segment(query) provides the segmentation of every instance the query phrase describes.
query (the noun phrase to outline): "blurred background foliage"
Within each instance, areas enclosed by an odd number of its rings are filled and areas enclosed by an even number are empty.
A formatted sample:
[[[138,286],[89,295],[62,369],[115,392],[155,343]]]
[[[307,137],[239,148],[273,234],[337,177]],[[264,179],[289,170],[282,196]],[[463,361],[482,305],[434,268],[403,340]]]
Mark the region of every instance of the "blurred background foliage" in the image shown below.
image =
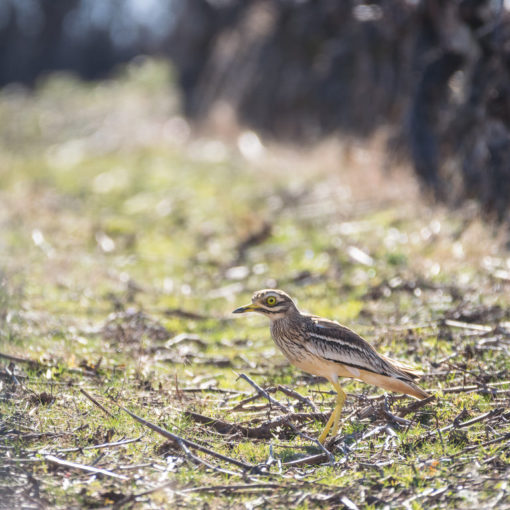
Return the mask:
[[[185,114],[197,120],[211,119],[214,127],[221,127],[232,117],[268,136],[311,143],[330,135],[366,137],[383,127],[389,156],[410,160],[423,187],[454,207],[467,199],[475,198],[490,217],[508,221],[510,188],[510,21],[507,2],[503,0],[379,0],[375,1],[211,0],[4,0],[0,5],[0,85],[16,82],[31,85],[43,74],[53,70],[70,70],[87,79],[101,79],[119,64],[140,55],[161,55],[171,60],[177,72]]]

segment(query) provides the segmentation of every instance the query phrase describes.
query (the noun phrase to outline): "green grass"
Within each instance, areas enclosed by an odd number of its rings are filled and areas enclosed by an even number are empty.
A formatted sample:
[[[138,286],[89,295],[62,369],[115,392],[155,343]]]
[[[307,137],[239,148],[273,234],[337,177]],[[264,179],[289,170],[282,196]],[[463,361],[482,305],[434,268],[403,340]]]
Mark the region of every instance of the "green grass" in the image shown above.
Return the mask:
[[[116,79],[87,85],[67,76],[54,76],[39,84],[33,93],[10,88],[0,94],[0,304],[0,353],[25,359],[26,363],[1,359],[0,417],[1,492],[8,508],[34,501],[53,508],[109,506],[129,496],[128,507],[273,508],[342,508],[351,503],[360,508],[470,508],[508,505],[510,390],[508,282],[494,275],[494,268],[508,271],[509,257],[497,229],[461,212],[453,213],[381,190],[377,199],[367,197],[370,180],[346,193],[347,184],[360,169],[355,163],[342,165],[342,173],[296,147],[294,157],[274,147],[257,161],[245,161],[234,145],[187,134],[185,122],[178,117],[170,70],[162,63],[150,61],[124,69]],[[223,434],[185,414],[186,410],[246,428],[259,427],[283,413],[259,396],[239,410],[239,402],[256,393],[238,374],[245,373],[265,389],[282,385],[296,389],[327,414],[335,399],[330,387],[289,366],[270,339],[267,321],[260,317],[234,319],[230,310],[248,301],[253,290],[276,285],[294,296],[302,309],[342,321],[361,333],[384,353],[418,365],[427,375],[420,384],[436,393],[437,400],[406,416],[408,425],[394,423],[383,410],[398,415],[411,399],[373,399],[382,392],[352,380],[342,383],[349,394],[340,439],[330,446],[336,462],[296,466],[284,463],[320,453],[316,445],[287,427],[274,428],[270,440]],[[152,422],[219,453],[250,464],[265,464],[271,453],[274,459],[267,473],[230,476],[193,463],[180,448],[118,411],[114,401]],[[58,465],[44,459],[48,453],[67,461],[99,467],[129,477],[124,481]],[[299,432],[316,438],[322,426],[318,418],[294,423]],[[296,412],[311,412],[303,403],[276,390],[271,395]],[[237,467],[194,450],[194,454],[220,468],[239,471]],[[492,327],[488,332],[457,326],[448,319]],[[86,447],[140,437],[139,441],[99,449]],[[80,392],[84,388],[112,414],[107,415]],[[388,188],[400,185],[402,177],[387,176]],[[470,386],[473,390],[448,392],[449,388]],[[168,482],[160,491],[142,493]],[[373,259],[368,265],[359,250]],[[459,429],[458,425],[482,417]]]

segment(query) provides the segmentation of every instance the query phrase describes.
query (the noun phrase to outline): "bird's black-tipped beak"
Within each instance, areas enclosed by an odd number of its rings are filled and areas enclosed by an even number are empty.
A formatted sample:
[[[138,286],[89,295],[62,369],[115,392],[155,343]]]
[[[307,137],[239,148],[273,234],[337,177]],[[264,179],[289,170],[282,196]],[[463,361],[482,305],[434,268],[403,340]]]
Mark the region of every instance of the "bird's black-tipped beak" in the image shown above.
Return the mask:
[[[247,304],[249,305],[242,306],[234,310],[232,313],[239,314],[239,313],[254,312],[258,310],[258,307],[254,304]]]

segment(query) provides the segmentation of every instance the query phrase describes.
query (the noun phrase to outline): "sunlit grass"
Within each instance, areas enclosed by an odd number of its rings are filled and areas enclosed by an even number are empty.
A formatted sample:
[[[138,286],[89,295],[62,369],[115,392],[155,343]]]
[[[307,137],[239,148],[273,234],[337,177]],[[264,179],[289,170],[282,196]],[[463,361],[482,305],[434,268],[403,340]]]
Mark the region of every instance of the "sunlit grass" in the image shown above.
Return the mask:
[[[487,252],[504,266],[507,257],[489,231],[474,224],[461,231],[462,217],[418,203],[412,213],[407,201],[382,200],[369,206],[360,199],[364,190],[342,191],[335,171],[283,171],[276,159],[248,162],[229,144],[188,135],[189,126],[177,115],[170,70],[162,63],[148,62],[142,67],[131,65],[118,77],[102,84],[83,84],[68,76],[50,77],[33,92],[11,90],[0,95],[0,114],[11,121],[0,125],[0,218],[1,222],[0,325],[1,352],[41,362],[36,366],[14,363],[24,385],[13,387],[9,377],[2,386],[1,410],[7,425],[20,431],[15,441],[5,441],[17,458],[142,436],[140,440],[113,450],[82,449],[65,455],[68,460],[124,472],[132,479],[125,484],[56,468],[40,461],[30,467],[51,506],[63,508],[76,504],[98,506],[111,504],[113,492],[128,495],[170,480],[173,489],[238,483],[184,459],[181,451],[119,411],[110,398],[148,420],[224,454],[255,464],[267,462],[271,445],[277,460],[284,462],[319,452],[315,444],[290,432],[278,431],[268,440],[224,436],[184,415],[187,409],[225,422],[256,426],[278,414],[255,399],[252,409],[234,409],[254,389],[237,375],[244,372],[265,388],[283,385],[294,388],[327,413],[335,400],[329,384],[310,380],[289,366],[270,338],[267,320],[261,317],[232,318],[230,311],[249,300],[253,290],[276,285],[287,290],[304,310],[341,321],[359,331],[382,352],[416,364],[427,374],[423,387],[437,389],[438,401],[407,417],[412,422],[391,436],[384,432],[362,441],[353,452],[334,450],[339,464],[276,469],[261,481],[278,480],[286,487],[266,500],[276,508],[309,508],[340,503],[319,498],[343,491],[361,508],[380,508],[385,497],[394,508],[428,488],[457,483],[442,460],[460,454],[466,446],[483,444],[493,433],[483,420],[468,429],[465,437],[444,435],[422,440],[433,428],[449,426],[465,408],[464,421],[508,404],[507,394],[440,392],[450,387],[508,380],[510,367],[504,349],[487,349],[471,331],[444,327],[445,313],[477,307],[509,309],[508,290],[484,269],[482,249],[471,240],[481,235]],[[358,382],[343,381],[348,396],[342,432],[350,445],[374,426],[375,414],[360,420],[356,412],[375,403],[367,398],[381,392]],[[184,504],[222,508],[253,502],[259,494],[160,493],[149,496],[141,503],[171,507],[178,496]],[[497,445],[469,452],[481,462],[492,454],[508,465],[508,457]],[[323,424],[315,418],[297,426],[315,437]],[[486,313],[471,322],[495,325],[509,317],[506,311],[495,319]],[[80,387],[95,395],[113,416],[107,415],[80,392]],[[300,403],[276,391],[275,398],[297,409]],[[410,403],[389,398],[390,412]],[[422,508],[419,498],[408,502],[410,508]],[[190,339],[171,344],[182,333]],[[509,431],[498,421],[498,435]],[[308,484],[294,490],[289,482]],[[53,397],[44,404],[43,392]],[[489,495],[478,489],[482,500]]]

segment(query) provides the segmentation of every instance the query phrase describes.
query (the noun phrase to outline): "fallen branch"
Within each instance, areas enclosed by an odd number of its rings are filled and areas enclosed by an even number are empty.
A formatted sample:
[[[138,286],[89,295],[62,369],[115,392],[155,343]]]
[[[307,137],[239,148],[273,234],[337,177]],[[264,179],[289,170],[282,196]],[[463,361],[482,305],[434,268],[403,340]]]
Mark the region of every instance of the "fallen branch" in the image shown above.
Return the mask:
[[[190,411],[185,411],[184,414],[185,416],[190,418],[194,421],[211,427],[215,429],[218,433],[228,435],[226,434],[231,434],[240,433],[243,435],[247,435],[247,429],[244,427],[236,424],[232,424],[221,420],[215,419]]]
[[[407,406],[399,410],[399,416],[401,417],[405,417],[406,415],[417,411],[437,398],[433,394],[425,399],[413,402]]]
[[[490,411],[472,419],[461,423],[456,426],[459,428],[467,427],[484,420],[488,418],[489,418],[500,415],[504,410],[503,408],[497,408]]]
[[[208,316],[194,312],[193,312],[179,308],[166,308],[163,312],[166,316],[173,317],[173,316],[186,319],[198,321],[199,320],[207,320],[212,317]]]
[[[318,409],[312,401],[306,397],[303,396],[294,390],[281,385],[276,386],[278,387],[272,387],[264,389],[267,394],[271,394],[277,391],[281,391],[287,395],[293,397],[311,407],[314,412],[318,412]],[[244,405],[254,401],[260,397],[265,396],[258,392],[256,395],[252,395],[246,398],[239,402],[236,406],[231,409],[233,411],[239,410],[243,410]]]
[[[321,464],[329,460],[329,456],[324,453],[320,453],[315,455],[290,461],[283,463],[284,466],[289,467],[298,467],[304,465],[314,465]]]
[[[199,444],[183,438],[156,425],[133,413],[114,401],[111,401],[134,419],[145,426],[153,430],[164,437],[173,441],[180,445],[182,444],[200,451],[218,459],[230,463],[239,467],[246,471],[253,472],[258,471],[258,466],[248,464],[226,456],[216,452]]]
[[[205,460],[200,458],[192,453],[184,443],[182,439],[178,439],[177,441],[180,447],[191,460],[197,464],[203,465],[211,470],[225,474],[237,476],[242,476],[242,474],[215,466]]]
[[[24,358],[16,356],[3,353],[0,353],[0,358],[6,359],[13,362],[20,363],[26,363],[35,366],[47,366],[39,361],[27,358]]]
[[[72,462],[61,459],[52,455],[45,455],[44,459],[49,462],[63,466],[77,469],[97,474],[100,474],[122,480],[129,480],[129,478],[123,475],[120,475],[108,470],[87,465]]]
[[[278,385],[276,389],[284,393],[289,396],[293,397],[307,405],[315,412],[319,412],[317,406],[308,398],[303,396],[297,392],[291,389],[281,385]]]
[[[241,378],[247,381],[251,386],[255,388],[258,393],[269,401],[270,403],[275,405],[287,413],[291,412],[287,407],[271,397],[268,392],[263,389],[256,383],[244,373],[238,375],[238,378]]]
[[[483,390],[489,388],[506,385],[510,385],[510,381],[502,381],[498,382],[490,383],[478,384],[480,385],[461,386],[446,388],[435,388],[427,391],[433,392],[454,393],[471,392],[469,391]]]
[[[244,410],[244,406],[249,403],[253,402],[259,399],[261,396],[258,392],[256,395],[252,395],[244,399],[237,403],[234,407],[230,409],[231,411]],[[268,393],[272,392],[275,389],[271,388],[269,388],[265,390]]]
[[[0,353],[0,358],[6,359],[16,363],[25,363],[34,368],[36,367],[41,368],[53,368],[55,365],[46,364],[40,361],[28,358],[24,358],[3,353]],[[74,368],[64,367],[65,371],[71,373],[75,373],[80,375],[89,376],[97,376],[97,374],[89,370],[85,370],[80,368]]]
[[[190,387],[188,388],[179,388],[179,391],[185,393],[201,393],[208,392],[213,393],[230,394],[234,396],[241,395],[246,395],[246,393],[238,391],[219,388],[198,388]]]
[[[266,422],[258,427],[248,427],[236,424],[232,424],[221,420],[215,419],[196,413],[189,411],[185,411],[185,415],[199,423],[210,426],[221,434],[233,434],[238,433],[248,438],[265,439],[269,439],[273,437],[272,431],[279,426],[286,426],[295,432],[295,427],[289,422],[294,421],[303,421],[307,419],[320,420],[326,423],[328,413],[291,413]]]
[[[138,436],[140,437],[135,438],[120,440],[115,442],[105,443],[95,445],[91,445],[83,447],[80,447],[61,449],[56,450],[60,453],[66,453],[79,451],[93,449],[100,449],[112,447],[120,446],[140,441],[143,436]],[[43,451],[38,453],[44,453]]]
[[[385,425],[381,425],[377,426],[370,430],[362,434],[361,437],[348,446],[347,445],[347,450],[350,452],[355,451],[356,448],[360,443],[368,438],[378,434],[382,431],[386,431],[388,428],[388,424],[383,424]]]
[[[263,396],[271,403],[278,405],[279,407],[287,412],[289,412],[286,406],[275,400],[265,391],[247,376],[244,374],[240,374],[239,377],[244,379],[251,385]],[[320,441],[309,436],[298,430],[291,424],[289,425],[295,433],[305,439],[309,440],[317,445],[329,459],[332,465],[334,464],[334,457],[332,453],[328,451]]]
[[[55,438],[67,436],[72,436],[75,432],[53,432],[31,433],[23,435],[20,431],[13,430],[7,433],[6,435],[11,435],[9,434],[17,435],[19,440],[23,441],[27,441],[36,439],[51,438]]]
[[[502,408],[497,408],[492,410],[467,421],[458,423],[454,421],[452,424],[446,426],[441,428],[437,428],[416,439],[419,441],[428,439],[433,436],[437,434],[441,436],[442,433],[455,429],[468,427],[474,424],[499,415],[505,410]]]
[[[112,414],[101,404],[93,397],[87,392],[82,388],[80,388],[80,392],[93,403],[98,407],[106,414],[110,417],[114,418],[114,415]]]
[[[391,422],[396,425],[403,425],[408,426],[412,423],[411,421],[399,416],[395,415],[389,411],[388,407],[386,404],[381,410],[381,414],[390,422]]]
[[[187,489],[183,489],[179,492],[183,493],[200,492],[222,492],[226,493],[230,492],[247,491],[258,489],[284,489],[295,488],[295,486],[290,487],[287,485],[272,483],[257,483],[253,484],[231,485],[204,486],[192,487]]]
[[[462,329],[467,329],[480,332],[489,332],[493,331],[493,327],[480,324],[470,323],[449,319],[446,319],[443,324],[447,326]]]
[[[496,438],[477,445],[473,445],[465,448],[461,451],[454,454],[449,457],[453,458],[464,454],[469,451],[491,445],[499,442],[506,441],[506,440],[510,441],[510,432]]]

